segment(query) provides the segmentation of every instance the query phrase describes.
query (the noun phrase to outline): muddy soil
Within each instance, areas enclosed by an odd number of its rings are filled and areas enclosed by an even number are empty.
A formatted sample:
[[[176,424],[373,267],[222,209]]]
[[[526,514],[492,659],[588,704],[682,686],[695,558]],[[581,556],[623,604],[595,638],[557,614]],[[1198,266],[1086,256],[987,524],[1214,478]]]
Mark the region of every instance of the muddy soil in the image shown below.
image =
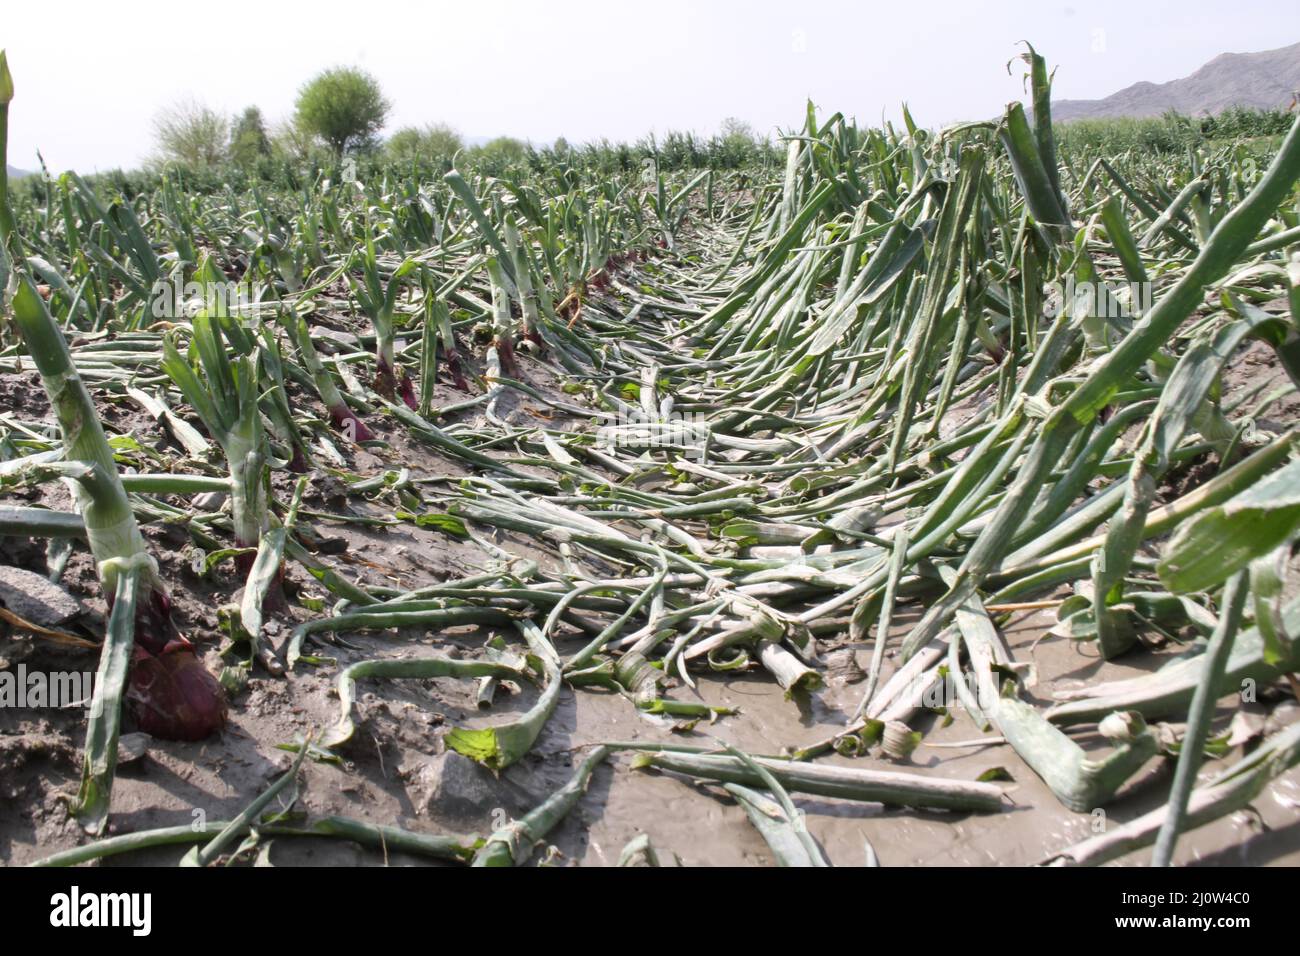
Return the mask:
[[[578,747],[612,739],[711,744],[715,737],[755,753],[774,753],[820,741],[838,732],[859,701],[871,647],[839,639],[822,643],[829,681],[823,690],[790,701],[764,671],[699,676],[698,700],[741,712],[684,732],[668,719],[639,713],[626,699],[603,691],[564,689],[558,707],[530,755],[498,776],[444,748],[440,738],[453,726],[483,726],[528,707],[537,693],[533,687],[504,687],[489,710],[477,708],[472,683],[438,679],[360,682],[355,737],[340,750],[342,764],[305,763],[298,806],[312,816],[339,814],[424,832],[485,833],[554,792],[571,774]],[[830,762],[971,779],[1002,767],[1011,799],[1005,812],[993,814],[921,812],[795,794],[811,831],[835,865],[861,866],[867,839],[884,865],[1021,865],[1037,863],[1071,843],[1147,812],[1162,801],[1172,764],[1156,759],[1101,816],[1067,811],[1007,745],[979,745],[983,733],[960,707],[915,721],[925,739],[908,761],[828,756]],[[489,631],[466,629],[348,633],[310,649],[321,661],[277,678],[258,670],[232,705],[227,729],[203,743],[148,742],[146,755],[121,767],[113,795],[111,833],[232,818],[291,764],[283,746],[333,723],[339,711],[334,685],[337,669],[359,659],[439,653],[478,657]],[[662,772],[632,769],[628,756],[617,756],[596,770],[589,791],[533,861],[612,866],[629,839],[648,833],[663,862],[690,865],[771,865],[771,854],[738,805],[720,789]],[[0,861],[17,866],[87,841],[63,803],[77,785],[85,724],[82,710],[0,708]],[[375,526],[313,516],[308,520],[334,563],[363,583],[409,589],[473,573],[488,560],[476,545],[403,522]],[[1300,865],[1300,769],[1274,782],[1250,808],[1183,837],[1179,862],[1236,865]],[[1153,670],[1177,647],[1102,663],[1093,647],[1046,635],[1054,620],[1049,610],[1017,613],[1003,631],[1018,660],[1033,663],[1038,679],[1029,692],[1042,707],[1056,691]],[[220,668],[217,607],[236,599],[241,584],[230,561],[199,577],[186,556],[187,535],[181,527],[152,524],[145,531],[174,597],[177,626],[198,644],[213,672]],[[463,467],[410,440],[403,427],[377,419],[384,447],[346,448],[347,470],[365,476],[407,466],[415,477],[463,474]],[[270,862],[339,865],[421,864],[425,861],[337,840],[281,838],[272,843]],[[98,654],[17,635],[0,640],[0,667],[94,671]],[[108,429],[172,457],[181,453],[153,420],[117,394],[94,388]],[[54,435],[48,406],[33,374],[0,374],[0,415]],[[285,576],[289,599],[267,626],[272,642],[281,646],[294,625],[315,615],[305,604],[333,599],[292,561]],[[337,484],[315,480],[306,508],[356,519],[393,520],[392,499],[339,498]],[[104,612],[88,554],[78,545],[60,579],[85,605],[90,633]],[[1251,727],[1272,729],[1300,718],[1300,706],[1281,683],[1249,707]],[[44,543],[0,538],[0,561],[45,573],[48,568]],[[495,534],[492,539],[504,550],[558,568],[555,554],[517,536]],[[563,416],[512,396],[501,407],[514,421],[561,421]],[[567,401],[548,365],[523,356],[523,372],[533,386]],[[166,848],[106,860],[102,866],[176,862],[184,849]],[[22,499],[68,510],[67,491],[47,483]],[[1300,403],[1293,394],[1268,412],[1295,420]],[[1241,755],[1249,739],[1202,770],[1210,775]],[[463,401],[466,395],[439,384],[434,405]],[[295,408],[323,411],[294,387]],[[276,477],[276,495],[287,497],[290,478]],[[689,687],[676,686],[673,697],[695,699]],[[1143,864],[1146,850],[1120,861]],[[581,646],[571,635],[561,654]],[[1226,709],[1215,731],[1226,730]]]

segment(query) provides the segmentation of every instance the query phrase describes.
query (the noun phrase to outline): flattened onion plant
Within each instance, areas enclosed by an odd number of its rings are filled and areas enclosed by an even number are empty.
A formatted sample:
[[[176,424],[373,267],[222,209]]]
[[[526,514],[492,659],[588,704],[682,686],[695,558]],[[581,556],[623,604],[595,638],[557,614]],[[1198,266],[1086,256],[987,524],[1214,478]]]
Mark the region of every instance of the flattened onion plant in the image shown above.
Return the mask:
[[[281,324],[297,347],[299,356],[311,378],[333,424],[339,428],[349,440],[356,442],[370,441],[374,435],[363,421],[354,413],[342,394],[316,349],[308,323],[303,317],[291,312],[285,312],[280,319]]]

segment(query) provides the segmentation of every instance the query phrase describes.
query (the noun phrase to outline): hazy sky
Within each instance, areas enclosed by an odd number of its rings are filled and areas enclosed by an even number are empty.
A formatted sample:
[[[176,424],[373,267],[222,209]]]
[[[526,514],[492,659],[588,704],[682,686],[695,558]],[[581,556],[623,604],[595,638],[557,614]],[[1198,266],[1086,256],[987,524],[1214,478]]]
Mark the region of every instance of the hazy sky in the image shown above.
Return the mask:
[[[535,141],[629,139],[674,128],[713,133],[723,117],[737,116],[763,132],[800,124],[806,99],[865,121],[896,115],[903,100],[923,125],[994,115],[1022,93],[1020,64],[1005,68],[1027,38],[1057,67],[1058,98],[1099,98],[1138,80],[1164,81],[1185,75],[1218,53],[1270,49],[1300,41],[1300,5],[1293,0],[998,2],[855,3],[832,0],[698,0],[508,2],[504,0],[296,2],[229,0],[214,4],[49,0],[6,4],[3,35],[18,93],[11,107],[9,163],[32,170],[39,147],[53,172],[137,166],[151,151],[153,114],[187,96],[229,113],[256,103],[271,122],[290,115],[297,90],[317,70],[342,63],[360,66],[376,75],[394,106],[387,129],[442,120],[471,137],[507,134]]]

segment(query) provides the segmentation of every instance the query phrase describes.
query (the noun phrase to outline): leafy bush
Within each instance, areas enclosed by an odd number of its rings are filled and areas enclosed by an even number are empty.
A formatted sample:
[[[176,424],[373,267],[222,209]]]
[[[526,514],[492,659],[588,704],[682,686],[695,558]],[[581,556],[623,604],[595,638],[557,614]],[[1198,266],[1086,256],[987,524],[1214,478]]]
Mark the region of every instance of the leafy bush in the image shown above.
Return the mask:
[[[153,121],[157,152],[153,160],[154,166],[176,163],[192,168],[205,168],[218,165],[225,159],[228,140],[229,122],[226,117],[194,100],[183,100],[158,113]]]

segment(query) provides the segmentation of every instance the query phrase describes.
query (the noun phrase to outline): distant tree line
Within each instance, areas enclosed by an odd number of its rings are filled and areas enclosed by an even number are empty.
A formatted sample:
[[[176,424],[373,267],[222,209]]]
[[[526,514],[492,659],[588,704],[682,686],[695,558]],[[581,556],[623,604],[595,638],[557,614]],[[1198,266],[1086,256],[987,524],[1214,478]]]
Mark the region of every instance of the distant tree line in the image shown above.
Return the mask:
[[[630,170],[654,161],[661,169],[735,168],[780,160],[778,147],[739,119],[727,118],[716,135],[702,136],[687,132],[669,132],[660,139],[651,136],[630,144],[607,141],[572,146],[563,137],[544,147],[506,136],[468,147],[458,131],[443,123],[399,128],[384,140],[379,136],[392,108],[374,77],[354,67],[336,67],[320,73],[300,88],[291,119],[269,128],[259,108],[253,105],[231,118],[193,100],[180,101],[159,113],[154,122],[156,150],[141,174],[118,173],[119,186],[129,187],[134,176],[144,180],[165,170],[184,176],[192,189],[200,190],[255,181],[282,182],[292,186],[304,176],[335,168],[347,156],[363,171],[398,165],[432,173],[451,168],[454,160],[495,176],[516,167],[549,168],[557,163],[603,171]]]

